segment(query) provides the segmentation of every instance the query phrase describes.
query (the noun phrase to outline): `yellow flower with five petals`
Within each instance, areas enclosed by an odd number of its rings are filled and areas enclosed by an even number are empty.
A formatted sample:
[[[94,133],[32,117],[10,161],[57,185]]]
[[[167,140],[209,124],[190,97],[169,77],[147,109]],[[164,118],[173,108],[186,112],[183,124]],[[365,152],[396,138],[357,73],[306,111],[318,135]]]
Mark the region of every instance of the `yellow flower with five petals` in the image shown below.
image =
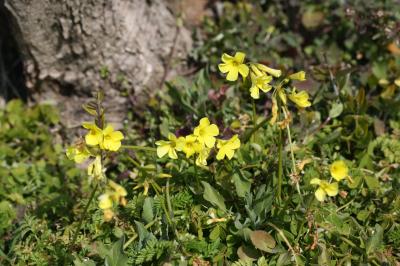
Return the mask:
[[[178,141],[178,139],[174,134],[170,133],[168,135],[168,141],[164,140],[160,140],[155,143],[158,147],[157,148],[157,155],[160,159],[161,158],[167,154],[168,154],[169,158],[173,159],[177,159],[178,157],[176,151],[180,151],[182,148],[182,142],[180,138]]]
[[[210,124],[209,118],[205,117],[200,120],[200,121],[199,125],[194,129],[193,135],[197,137],[197,139],[201,145],[205,145],[206,147],[211,148],[215,145],[216,138],[214,137],[218,136],[219,132],[219,131],[218,127],[214,124]]]
[[[124,137],[122,133],[119,131],[114,131],[114,129],[111,125],[107,125],[105,129],[102,131],[103,135],[103,141],[101,145],[100,146],[101,148],[112,151],[117,151],[121,146],[121,141]]]
[[[121,141],[124,137],[120,131],[114,131],[114,129],[111,125],[107,125],[105,129],[101,129],[96,125],[92,123],[83,123],[83,127],[89,130],[85,137],[86,144],[92,146],[100,145],[98,146],[104,150],[117,151],[121,146]]]
[[[326,182],[328,181],[321,180],[317,178],[313,178],[310,182],[310,184],[314,185],[318,185],[319,187],[315,192],[315,196],[319,202],[320,201],[323,202],[326,198],[327,195],[333,197],[331,196],[336,196],[338,193],[338,183],[336,182],[332,183]]]
[[[228,73],[226,77],[227,80],[232,81],[236,81],[238,78],[238,74],[240,74],[244,79],[248,76],[249,72],[249,68],[246,64],[242,63],[244,62],[245,54],[241,52],[236,52],[234,56],[231,56],[225,53],[223,54],[221,59],[223,63],[222,63],[218,65],[219,69],[223,74]]]
[[[218,160],[221,160],[225,158],[225,155],[229,160],[233,158],[234,152],[234,151],[240,147],[240,140],[238,137],[238,135],[234,135],[233,137],[228,140],[218,140],[217,145],[217,147],[219,150],[216,156],[217,161]]]
[[[201,152],[202,146],[198,141],[196,136],[192,135],[189,135],[184,138],[183,137],[183,142],[182,151],[186,154],[186,158],[190,158],[193,154]]]
[[[268,83],[272,81],[272,77],[261,71],[254,65],[250,65],[252,70],[250,74],[252,85],[250,88],[251,97],[255,99],[259,99],[259,91],[261,90],[264,92],[268,92],[273,87]]]

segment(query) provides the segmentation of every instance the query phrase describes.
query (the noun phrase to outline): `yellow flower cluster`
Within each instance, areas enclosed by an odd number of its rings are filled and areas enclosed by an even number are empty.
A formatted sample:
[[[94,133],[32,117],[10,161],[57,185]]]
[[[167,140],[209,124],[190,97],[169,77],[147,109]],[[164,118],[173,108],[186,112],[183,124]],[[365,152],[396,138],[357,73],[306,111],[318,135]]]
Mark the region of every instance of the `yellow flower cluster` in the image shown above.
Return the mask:
[[[250,96],[254,99],[260,99],[260,91],[261,91],[266,93],[273,89],[272,98],[273,107],[272,108],[272,117],[271,122],[275,124],[278,110],[278,102],[277,98],[278,96],[284,108],[287,104],[287,98],[295,104],[299,108],[305,108],[311,106],[308,93],[305,91],[297,92],[295,86],[288,86],[292,80],[302,81],[306,80],[305,73],[303,70],[292,74],[284,78],[279,79],[282,74],[282,70],[270,68],[264,64],[249,62],[248,65],[244,62],[246,55],[242,52],[236,52],[234,56],[231,56],[225,53],[221,56],[222,63],[218,65],[219,69],[223,74],[227,74],[225,78],[229,81],[236,81],[240,73],[244,81],[250,73],[251,85],[249,90],[250,92]],[[278,79],[274,84],[271,83],[275,77]]]
[[[91,180],[102,181],[106,181],[105,170],[103,163],[104,151],[117,151],[121,146],[121,141],[124,137],[120,131],[114,131],[114,129],[111,125],[107,125],[103,130],[93,123],[83,123],[83,127],[88,130],[88,131],[84,139],[81,139],[72,146],[67,148],[66,154],[69,159],[74,161],[77,163],[82,163],[89,158],[93,158],[87,168],[87,173],[90,179]],[[121,205],[126,205],[126,201],[125,197],[127,194],[126,190],[121,186],[110,180],[109,181],[105,192],[98,198],[99,202],[99,206],[103,211],[105,221],[110,221],[114,216],[114,212],[111,210],[115,202]]]
[[[327,181],[321,180],[317,178],[313,178],[310,182],[310,184],[314,185],[318,185],[318,189],[315,191],[315,195],[318,201],[319,201],[323,202],[326,198],[327,195],[332,197],[337,195],[339,191],[338,188],[338,183],[342,180],[349,177],[348,174],[349,171],[347,166],[344,161],[340,160],[338,160],[331,164],[330,169],[330,173],[333,179],[339,182],[334,182],[332,183],[331,183]]]
[[[168,140],[160,140],[155,143],[157,146],[157,154],[159,158],[161,158],[168,154],[171,159],[177,159],[178,157],[177,151],[182,151],[188,159],[197,153],[196,164],[201,165],[207,165],[207,159],[209,156],[211,151],[215,146],[218,150],[216,158],[220,161],[226,157],[230,160],[234,155],[234,151],[240,147],[240,140],[236,134],[229,140],[218,139],[215,137],[219,135],[219,130],[216,124],[211,124],[208,118],[204,117],[200,121],[199,125],[193,129],[193,133],[187,136],[178,138],[173,134],[169,132]]]
[[[92,123],[83,123],[82,126],[86,129],[88,129],[88,132],[85,136],[85,142],[81,139],[72,146],[67,148],[66,154],[69,159],[73,160],[77,163],[81,163],[90,157],[94,158],[89,165],[87,170],[89,177],[99,180],[104,179],[104,170],[102,165],[101,154],[99,150],[113,151],[117,151],[121,146],[121,141],[124,137],[120,131],[115,131],[111,125],[107,125],[105,129],[101,129],[96,125]]]
[[[110,180],[109,179],[108,186],[105,193],[101,194],[98,198],[99,202],[98,204],[99,208],[103,210],[103,214],[105,222],[106,221],[110,221],[114,216],[115,215],[112,209],[114,205],[120,205],[125,206],[127,203],[125,196],[127,196],[127,192],[125,188]]]

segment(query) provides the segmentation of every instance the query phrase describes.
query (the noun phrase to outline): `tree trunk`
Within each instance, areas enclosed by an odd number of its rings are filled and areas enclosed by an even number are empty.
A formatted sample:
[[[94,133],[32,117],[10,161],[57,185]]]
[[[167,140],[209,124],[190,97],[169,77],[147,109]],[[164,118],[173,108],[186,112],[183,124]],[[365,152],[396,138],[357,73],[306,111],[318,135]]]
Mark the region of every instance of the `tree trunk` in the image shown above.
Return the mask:
[[[100,87],[105,89],[109,118],[115,122],[121,121],[128,106],[126,97],[122,97],[121,93],[137,94],[142,91],[158,89],[165,78],[171,74],[170,69],[178,69],[186,57],[191,45],[190,34],[185,28],[177,26],[177,19],[168,8],[168,1],[155,0],[5,0],[4,7],[10,17],[11,31],[22,54],[26,82],[26,86],[35,99],[50,100],[60,104],[67,126],[76,126],[81,120],[81,104],[86,101],[93,91]]]

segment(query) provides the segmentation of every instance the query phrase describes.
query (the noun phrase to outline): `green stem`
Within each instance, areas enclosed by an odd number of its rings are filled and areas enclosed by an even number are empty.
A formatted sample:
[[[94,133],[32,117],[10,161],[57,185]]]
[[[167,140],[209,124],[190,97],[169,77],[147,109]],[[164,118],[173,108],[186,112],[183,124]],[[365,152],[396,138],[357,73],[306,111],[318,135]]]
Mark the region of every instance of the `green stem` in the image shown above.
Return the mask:
[[[255,128],[257,125],[257,121],[256,106],[254,99],[252,99],[252,110],[253,114],[252,112],[253,120],[253,127]],[[253,142],[256,142],[256,135],[254,133],[257,131],[254,131],[253,136]]]
[[[124,251],[130,244],[131,243],[138,237],[138,234],[134,233],[134,234],[123,246]],[[158,220],[156,219],[143,226],[147,229],[149,228]]]
[[[156,152],[156,148],[152,147],[137,146],[135,145],[122,145],[121,148],[136,150],[150,151],[155,152]]]
[[[169,177],[166,182],[166,193],[167,207],[170,215],[173,220],[174,216],[173,218],[174,215],[173,210],[172,211],[172,206],[170,197],[169,188]]]
[[[257,130],[267,123],[269,119],[267,118],[264,119],[249,131],[248,133],[244,134],[242,138],[241,137],[241,142],[244,143],[246,143]]]
[[[202,187],[200,186],[200,182],[198,177],[197,168],[196,159],[193,155],[193,157],[194,173],[196,181],[198,188]]]
[[[295,160],[294,154],[292,141],[290,127],[288,122],[286,126],[287,131],[290,148],[292,164],[292,173],[296,179],[295,180],[297,192],[298,192],[301,202],[303,202],[303,198],[301,192],[299,184],[299,180],[297,180],[297,172]],[[284,114],[286,120],[288,117],[287,113],[284,108],[283,111]]]
[[[163,210],[164,211],[169,225],[172,226],[173,226],[173,224],[169,213],[163,201],[161,201],[161,206]],[[160,194],[154,185],[152,181],[151,184],[152,185],[154,190],[159,198],[162,199],[161,195]]]
[[[278,152],[278,193],[277,191],[278,197],[278,201],[281,202],[282,185],[283,171],[283,163],[282,144],[282,133],[280,129],[279,131],[279,135]]]
[[[274,228],[279,234],[283,239],[287,245],[289,249],[292,253],[293,257],[294,255],[295,263],[296,265],[300,265],[299,264],[297,260],[297,255],[294,249],[287,238],[286,237],[283,231],[275,225],[269,222],[268,225]]]
[[[76,241],[80,230],[84,219],[87,213],[89,207],[93,199],[98,187],[98,183],[96,183],[96,184],[90,195],[89,200],[85,207],[84,211],[81,217],[76,230],[73,237],[72,241],[70,245],[72,247],[75,243]]]

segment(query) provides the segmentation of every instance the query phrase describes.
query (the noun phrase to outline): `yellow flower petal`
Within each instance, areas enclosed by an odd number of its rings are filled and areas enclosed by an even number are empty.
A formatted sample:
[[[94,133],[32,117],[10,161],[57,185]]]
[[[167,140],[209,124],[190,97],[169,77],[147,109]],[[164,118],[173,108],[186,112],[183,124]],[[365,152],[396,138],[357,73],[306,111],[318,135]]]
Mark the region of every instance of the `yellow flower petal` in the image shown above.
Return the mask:
[[[290,77],[287,78],[294,80],[304,81],[306,80],[305,76],[305,72],[304,71],[300,71],[295,73],[294,73],[288,76]]]
[[[315,196],[319,202],[320,201],[323,202],[325,200],[326,196],[326,194],[324,190],[320,188],[318,188],[315,192]]]
[[[229,81],[236,81],[238,78],[238,69],[236,68],[232,68],[228,73],[227,77],[225,78]]]
[[[99,203],[99,205],[98,203],[100,209],[104,209],[103,210],[112,208],[113,203],[111,198],[109,194],[103,194],[98,197]]]
[[[236,52],[234,58],[237,63],[243,63],[244,61],[245,55],[246,57],[245,53],[241,52]]]
[[[258,99],[260,98],[259,93],[259,88],[256,86],[252,86],[250,89],[250,94],[253,99]]]
[[[335,182],[331,184],[327,184],[324,188],[325,192],[330,196],[336,196],[338,193],[338,184],[339,183]]]
[[[229,63],[233,61],[234,59],[235,58],[225,53],[222,55],[222,56],[221,60],[225,63]]]
[[[214,145],[216,140],[215,137],[208,135],[207,135],[203,137],[204,141],[204,143],[208,148],[212,148]]]
[[[319,185],[321,182],[322,181],[318,178],[313,178],[310,182],[311,185]]]
[[[212,124],[208,126],[206,130],[207,130],[207,134],[213,136],[217,136],[219,133],[219,128],[214,124]]]
[[[172,159],[177,159],[178,157],[176,152],[175,149],[170,148],[168,152],[168,156]]]
[[[275,69],[270,68],[262,64],[256,64],[257,68],[260,69],[260,70],[270,74],[271,75],[278,78],[279,77],[281,76],[281,70]]]
[[[344,161],[340,160],[333,162],[330,168],[330,172],[332,176],[335,180],[340,181],[348,176],[348,168]]]
[[[157,149],[157,156],[160,158],[164,157],[167,153],[168,154],[170,147],[169,145],[160,145],[162,146],[158,146]]]
[[[218,65],[219,70],[223,73],[226,73],[230,71],[231,70],[231,66],[224,63],[222,63]]]
[[[247,65],[243,64],[242,64],[238,66],[238,70],[240,74],[241,74],[243,78],[246,78],[248,76],[249,72],[249,67]]]
[[[123,139],[124,139],[124,137],[121,131],[115,131],[113,132],[112,132],[109,134],[111,139],[113,139],[115,141],[119,141]]]
[[[298,93],[294,92],[296,91],[294,89],[292,93],[288,95],[289,99],[295,103],[298,107],[303,108],[311,106],[311,104],[308,99],[309,99],[309,96],[307,92],[306,91],[302,91]]]

